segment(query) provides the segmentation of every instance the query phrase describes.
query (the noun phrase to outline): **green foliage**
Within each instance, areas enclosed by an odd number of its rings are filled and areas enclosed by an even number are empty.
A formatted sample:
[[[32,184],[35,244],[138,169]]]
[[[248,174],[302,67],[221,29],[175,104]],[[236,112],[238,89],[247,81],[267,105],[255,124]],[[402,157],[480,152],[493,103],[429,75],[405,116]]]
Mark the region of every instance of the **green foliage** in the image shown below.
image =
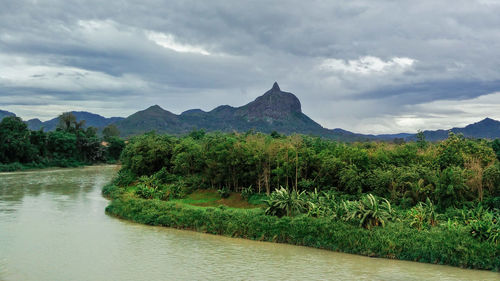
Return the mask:
[[[427,229],[432,226],[436,226],[438,222],[437,217],[436,209],[432,202],[427,197],[427,202],[425,203],[420,202],[414,207],[409,211],[408,215],[410,219],[410,226],[417,228],[418,230]]]
[[[287,216],[291,216],[299,214],[305,211],[305,191],[297,192],[299,191],[291,191],[282,187],[271,193],[271,194],[266,202],[267,205],[266,214],[279,216],[280,217],[285,215]]]
[[[495,196],[500,196],[500,166],[498,163],[495,165],[491,165],[485,168],[483,172],[483,184],[487,189],[488,190],[490,195]]]
[[[373,194],[369,194],[364,196],[358,201],[354,210],[348,215],[348,219],[354,221],[358,221],[359,225],[367,229],[377,226],[385,226],[387,221],[393,218],[393,211],[390,204],[388,200],[385,199],[379,200],[372,195]]]
[[[418,147],[422,149],[425,149],[427,147],[428,143],[426,141],[425,137],[424,132],[419,130],[416,136],[417,140],[416,142]]]
[[[265,194],[264,194],[255,193],[251,195],[248,200],[248,203],[254,205],[265,205],[266,200],[268,200],[269,199],[267,195]]]
[[[471,234],[473,237],[482,241],[490,241],[498,245],[500,241],[500,217],[498,212],[492,212],[485,210],[484,212],[472,219],[469,223],[471,230]]]
[[[132,138],[129,143],[122,152],[121,159],[124,169],[128,169],[135,174],[140,175],[151,175],[165,167],[168,169],[172,168],[171,161],[175,141],[172,137],[156,135],[155,132]]]
[[[254,194],[254,191],[251,185],[249,187],[245,188],[242,189],[241,193],[241,197],[244,199],[248,201],[250,197]]]
[[[61,114],[58,118],[59,122],[57,128],[64,131],[69,132],[74,132],[77,124],[80,128],[83,123],[77,123],[76,119],[77,120],[75,115],[70,112],[66,112]]]
[[[15,163],[4,164],[0,164],[0,172],[10,172],[22,170],[24,169],[24,166],[18,162],[13,162]]]
[[[217,190],[218,194],[222,197],[220,198],[228,198],[230,196],[230,192],[229,188],[225,187],[222,188]]]
[[[109,125],[105,127],[102,131],[102,134],[105,140],[110,138],[114,138],[119,137],[120,133],[119,129],[117,128],[115,124],[109,124]]]
[[[492,147],[498,160],[500,161],[500,139],[495,139],[492,143]]]
[[[33,145],[32,147],[29,136],[30,132],[20,118],[16,117],[5,117],[0,123],[0,163],[23,162],[21,163],[31,162],[35,158]]]
[[[458,206],[466,200],[467,190],[465,170],[459,167],[453,166],[447,168],[442,172],[438,183],[435,191],[435,195],[439,204],[442,208],[446,208],[452,206]]]
[[[55,131],[46,133],[42,130],[34,131],[30,131],[21,119],[16,117],[10,117],[4,118],[0,124],[0,164],[4,164],[2,169],[7,170],[28,169],[41,168],[53,166],[64,167],[72,167],[101,162],[108,160],[116,161],[119,157],[124,146],[124,142],[118,138],[108,138],[109,146],[102,146],[102,140],[96,136],[97,129],[92,127],[84,128],[85,124],[84,120],[77,122],[75,116],[70,113],[65,113],[60,116],[59,128]]]
[[[480,140],[470,140],[453,134],[446,140],[437,144],[428,142],[424,146],[415,142],[398,145],[375,142],[346,144],[324,139],[298,135],[290,136],[273,136],[252,132],[241,134],[206,133],[195,131],[184,137],[163,136],[152,133],[132,138],[126,146],[121,157],[123,168],[139,176],[144,175],[149,176],[163,168],[183,182],[183,187],[192,190],[208,188],[217,189],[227,188],[231,192],[240,192],[251,185],[254,192],[270,194],[273,190],[282,186],[286,189],[297,191],[331,191],[354,195],[356,200],[362,194],[369,193],[385,198],[404,208],[410,208],[430,197],[440,211],[452,206],[459,207],[470,202],[485,200],[500,195],[497,178],[499,165],[490,143]]]

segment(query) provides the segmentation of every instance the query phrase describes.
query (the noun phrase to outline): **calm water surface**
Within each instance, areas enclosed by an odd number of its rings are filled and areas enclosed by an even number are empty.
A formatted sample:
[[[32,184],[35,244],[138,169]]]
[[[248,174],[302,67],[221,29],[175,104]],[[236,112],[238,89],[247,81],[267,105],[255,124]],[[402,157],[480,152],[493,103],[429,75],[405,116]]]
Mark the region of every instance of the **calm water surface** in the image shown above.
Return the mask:
[[[116,166],[95,166],[85,168],[12,173],[0,174],[0,280],[277,280],[482,280],[500,280],[500,274],[484,271],[465,270],[452,267],[382,259],[376,259],[309,248],[229,238],[173,229],[145,226],[106,216],[104,210],[108,202],[101,195],[101,188],[116,173]]]

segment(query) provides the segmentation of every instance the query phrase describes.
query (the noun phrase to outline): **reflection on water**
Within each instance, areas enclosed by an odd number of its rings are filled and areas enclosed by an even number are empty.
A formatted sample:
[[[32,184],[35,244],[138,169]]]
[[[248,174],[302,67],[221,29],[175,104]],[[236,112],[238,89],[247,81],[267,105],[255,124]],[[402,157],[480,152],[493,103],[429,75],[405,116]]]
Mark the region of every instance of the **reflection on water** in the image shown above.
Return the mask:
[[[105,215],[103,211],[108,202],[100,195],[100,190],[116,171],[114,166],[0,174],[0,280],[247,280],[318,280],[333,279],[378,280],[500,280],[498,273],[482,271],[465,270],[452,267],[364,257],[302,247],[229,238],[173,229],[146,226],[116,219]]]

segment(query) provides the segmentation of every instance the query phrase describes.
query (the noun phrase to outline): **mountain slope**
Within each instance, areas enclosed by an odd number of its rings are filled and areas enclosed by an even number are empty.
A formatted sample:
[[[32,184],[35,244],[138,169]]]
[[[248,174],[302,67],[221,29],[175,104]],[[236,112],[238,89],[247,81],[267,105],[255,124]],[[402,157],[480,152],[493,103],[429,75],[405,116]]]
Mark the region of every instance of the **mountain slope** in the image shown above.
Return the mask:
[[[234,107],[227,105],[222,105],[208,112],[198,109],[191,109],[177,115],[156,105],[135,113],[126,118],[116,117],[108,118],[88,112],[72,112],[78,120],[86,120],[86,126],[101,128],[113,123],[117,125],[122,135],[127,136],[140,134],[154,130],[160,133],[167,133],[175,135],[184,134],[196,129],[203,129],[207,131],[215,131],[230,132],[234,131],[243,132],[251,130],[267,133],[275,131],[284,134],[291,134],[296,133],[314,135],[344,141],[363,141],[370,140],[391,141],[396,139],[410,141],[416,139],[416,134],[401,133],[397,134],[368,135],[355,133],[341,129],[326,129],[303,113],[299,99],[292,93],[282,91],[276,81],[272,88],[248,104],[238,107]],[[468,125],[463,128],[454,128],[447,130],[424,131],[425,139],[432,141],[446,139],[450,131],[471,138],[500,138],[500,121],[487,118],[476,123]],[[58,117],[44,122],[34,118],[25,122],[31,130],[36,130],[43,128],[47,131],[54,130],[58,124]],[[14,112],[0,111],[0,119],[6,116],[15,116]]]
[[[33,119],[31,119],[25,122],[30,130],[38,130],[42,128],[43,128],[43,122],[37,118]]]
[[[471,138],[486,138],[491,139],[500,138],[500,121],[494,120],[490,118],[485,118],[485,119],[462,128],[453,128],[449,130],[423,131],[427,140],[434,141],[445,139],[447,138],[450,131],[457,134],[462,134],[466,137]]]
[[[76,116],[77,121],[85,120],[85,127],[90,127],[90,126],[98,128],[102,128],[110,124],[115,123],[125,118],[120,117],[116,117],[106,118],[100,115],[88,112],[82,111],[72,111],[71,113]],[[37,130],[43,127],[45,131],[51,131],[56,129],[59,122],[58,116],[48,121],[42,122],[38,119],[31,119],[26,122],[28,126],[31,130]]]
[[[13,113],[8,111],[0,110],[0,122],[3,118],[11,116],[17,116]]]
[[[154,105],[144,110],[135,113],[117,123],[118,128],[123,136],[135,135],[154,130],[158,132],[175,134],[176,133],[181,133],[189,130],[183,127],[187,124],[183,124],[179,119],[179,116],[165,110],[158,105]]]
[[[285,134],[302,133],[346,141],[358,141],[373,140],[390,141],[395,139],[416,140],[416,134],[401,133],[397,134],[369,135],[359,134],[341,129],[326,129],[303,113],[299,99],[292,93],[282,91],[276,82],[272,88],[251,102],[240,107],[234,107],[227,105],[222,105],[208,112],[198,109],[187,110],[179,115],[167,111],[156,105],[136,113],[117,123],[123,136],[135,135],[154,130],[160,133],[167,133],[177,135],[187,133],[195,129],[204,129],[208,131],[218,131],[229,132],[234,131],[245,132],[249,130],[254,130],[267,133],[274,131]],[[463,128],[452,128],[452,132],[463,134],[467,137],[480,138],[500,138],[499,121],[487,118],[479,122]],[[431,141],[446,139],[450,130],[440,130],[436,131],[424,131],[426,138]]]
[[[189,110],[177,115],[163,109],[157,105],[136,113],[117,123],[119,128],[123,135],[132,135],[154,130],[161,133],[180,134],[202,128],[208,131],[223,131],[227,132],[234,131],[244,132],[252,129],[268,133],[275,131],[286,134],[297,133],[310,134],[326,136],[334,134],[302,113],[300,102],[296,96],[291,93],[281,91],[279,84],[275,83],[271,89],[253,101],[241,107],[233,107],[226,105],[220,106],[208,112],[197,109]]]

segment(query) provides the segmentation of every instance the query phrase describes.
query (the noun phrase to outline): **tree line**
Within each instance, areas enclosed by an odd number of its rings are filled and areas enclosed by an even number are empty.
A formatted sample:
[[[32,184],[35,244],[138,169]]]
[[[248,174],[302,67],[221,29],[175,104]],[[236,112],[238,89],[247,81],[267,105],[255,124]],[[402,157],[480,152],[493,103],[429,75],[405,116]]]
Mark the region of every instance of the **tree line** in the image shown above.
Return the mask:
[[[114,125],[110,125],[102,130],[102,136],[98,136],[98,129],[93,127],[86,127],[84,120],[78,121],[72,113],[64,113],[59,116],[59,123],[55,131],[47,132],[42,129],[34,131],[28,129],[27,125],[18,117],[6,117],[0,123],[0,170],[15,170],[25,168],[38,168],[52,166],[66,167],[69,166],[75,166],[100,162],[113,162],[118,160],[122,150],[125,145],[124,141],[118,137],[119,133],[117,129]]]
[[[133,137],[120,156],[123,166],[122,175],[126,174],[133,179],[142,176],[154,177],[156,173],[166,174],[186,188],[214,188],[237,192],[270,194],[282,188],[293,191],[331,191],[358,197],[367,193],[386,198],[402,206],[410,207],[430,199],[441,208],[459,207],[468,202],[486,201],[498,208],[500,192],[500,141],[479,140],[467,139],[460,135],[450,134],[448,139],[437,143],[426,142],[421,136],[416,142],[398,144],[381,142],[345,143],[314,137],[299,135],[286,136],[275,133],[269,135],[251,132],[243,133],[206,133],[202,131],[195,131],[183,137],[176,137],[151,133]]]

